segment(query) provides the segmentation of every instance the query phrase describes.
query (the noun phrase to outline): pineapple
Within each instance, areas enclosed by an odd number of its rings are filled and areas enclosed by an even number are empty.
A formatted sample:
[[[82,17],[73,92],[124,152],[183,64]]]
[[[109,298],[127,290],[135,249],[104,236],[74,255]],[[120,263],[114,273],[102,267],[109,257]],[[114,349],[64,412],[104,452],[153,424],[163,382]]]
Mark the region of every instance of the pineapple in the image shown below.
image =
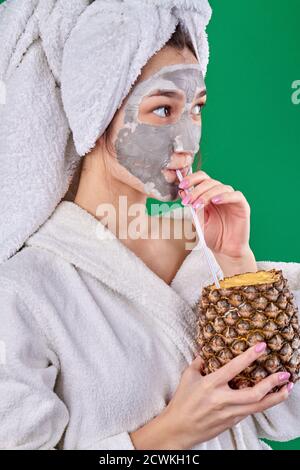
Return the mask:
[[[199,315],[197,323],[197,343],[199,347],[199,352],[205,363],[204,373],[208,374],[216,370],[257,342],[267,342],[266,352],[229,383],[231,388],[238,389],[252,386],[270,374],[281,371],[291,372],[290,382],[295,382],[298,378],[300,367],[300,333],[298,319],[298,308],[293,301],[293,295],[290,291],[281,270],[272,269],[268,271],[263,270],[252,273],[246,273],[232,276],[221,280],[219,289],[213,284],[203,288],[201,298],[197,306],[196,310]]]

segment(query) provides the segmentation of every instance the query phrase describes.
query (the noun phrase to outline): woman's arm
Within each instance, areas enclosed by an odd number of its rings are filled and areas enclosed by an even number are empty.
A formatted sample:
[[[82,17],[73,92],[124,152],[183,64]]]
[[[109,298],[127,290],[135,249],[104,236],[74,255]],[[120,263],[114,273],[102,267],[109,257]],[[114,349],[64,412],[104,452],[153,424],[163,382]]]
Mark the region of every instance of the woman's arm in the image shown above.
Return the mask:
[[[249,272],[257,272],[258,268],[254,255],[252,251],[249,247],[244,254],[238,257],[230,257],[225,255],[213,253],[215,257],[222,270],[224,277],[229,277],[238,274]]]

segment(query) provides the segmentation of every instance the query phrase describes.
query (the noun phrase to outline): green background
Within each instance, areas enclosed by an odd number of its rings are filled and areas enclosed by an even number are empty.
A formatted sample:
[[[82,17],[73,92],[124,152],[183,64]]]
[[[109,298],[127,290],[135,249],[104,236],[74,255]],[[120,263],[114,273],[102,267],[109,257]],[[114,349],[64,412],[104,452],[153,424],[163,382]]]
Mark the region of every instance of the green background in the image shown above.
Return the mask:
[[[299,36],[300,0],[287,0],[283,5],[282,0],[253,0],[249,2],[238,0],[210,0],[213,10],[213,16],[208,29],[210,45],[210,62],[206,80],[208,95],[207,105],[203,112],[203,135],[201,149],[202,167],[210,176],[243,192],[251,207],[251,246],[257,260],[290,261],[300,262],[299,242],[300,238],[299,198],[298,193],[300,170],[300,105],[292,105],[292,83],[300,78],[300,43]],[[270,443],[276,449],[300,449],[300,439],[287,443]],[[150,205],[157,201],[148,198],[147,209],[152,214]]]

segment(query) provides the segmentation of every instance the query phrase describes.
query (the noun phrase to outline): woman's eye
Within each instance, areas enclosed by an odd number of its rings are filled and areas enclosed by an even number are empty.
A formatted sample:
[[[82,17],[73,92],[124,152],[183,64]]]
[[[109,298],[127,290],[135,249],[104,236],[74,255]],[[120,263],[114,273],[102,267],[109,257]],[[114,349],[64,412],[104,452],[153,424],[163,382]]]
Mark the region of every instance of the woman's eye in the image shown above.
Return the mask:
[[[165,115],[164,110],[168,110],[169,113],[170,107],[168,106],[161,106],[163,107],[159,107],[152,111],[154,112],[154,113],[160,117],[164,118],[169,116],[171,114]]]
[[[203,106],[204,105],[198,104],[194,106],[193,109],[197,108],[197,111],[196,112],[192,112],[194,113],[192,114],[201,115],[201,110]]]

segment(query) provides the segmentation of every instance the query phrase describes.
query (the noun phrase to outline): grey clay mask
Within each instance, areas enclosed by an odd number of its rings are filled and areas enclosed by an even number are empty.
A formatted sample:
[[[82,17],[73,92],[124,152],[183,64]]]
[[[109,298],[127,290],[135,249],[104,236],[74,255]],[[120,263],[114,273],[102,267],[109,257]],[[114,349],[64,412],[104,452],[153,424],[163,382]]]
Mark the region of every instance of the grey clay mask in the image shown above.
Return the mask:
[[[178,199],[178,183],[167,183],[162,171],[170,160],[173,153],[177,151],[191,152],[193,156],[198,152],[201,138],[201,125],[192,119],[191,110],[195,103],[196,94],[205,89],[204,81],[200,66],[196,64],[177,64],[164,67],[147,79],[137,84],[129,97],[124,110],[124,126],[118,133],[115,145],[118,162],[144,184],[144,190],[146,194],[150,194],[162,201],[173,201]],[[153,125],[141,122],[138,118],[140,104],[144,97],[158,90],[176,91],[183,90],[185,97],[185,104],[180,117],[176,122],[171,124]]]

